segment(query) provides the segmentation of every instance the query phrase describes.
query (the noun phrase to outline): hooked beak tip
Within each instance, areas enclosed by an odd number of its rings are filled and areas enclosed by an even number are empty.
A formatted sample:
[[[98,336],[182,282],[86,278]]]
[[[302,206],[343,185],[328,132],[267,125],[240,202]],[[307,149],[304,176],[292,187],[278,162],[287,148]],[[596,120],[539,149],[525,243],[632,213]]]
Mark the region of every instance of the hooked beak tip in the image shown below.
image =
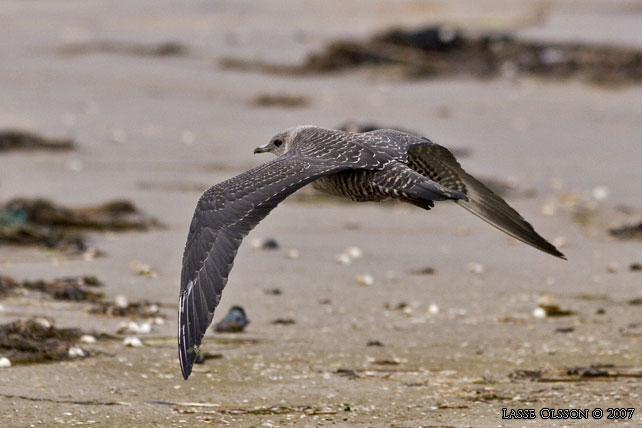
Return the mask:
[[[267,151],[267,149],[265,147],[261,146],[254,148],[254,154],[263,153]]]

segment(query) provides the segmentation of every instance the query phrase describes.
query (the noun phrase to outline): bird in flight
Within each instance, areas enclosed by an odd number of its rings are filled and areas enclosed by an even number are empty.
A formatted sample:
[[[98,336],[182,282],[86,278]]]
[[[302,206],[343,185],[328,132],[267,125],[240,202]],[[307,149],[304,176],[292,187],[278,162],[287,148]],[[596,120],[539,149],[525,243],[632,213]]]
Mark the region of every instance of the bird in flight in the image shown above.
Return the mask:
[[[433,207],[434,201],[451,200],[507,234],[553,256],[565,258],[554,246],[538,234],[526,220],[486,186],[464,171],[450,151],[426,138],[390,129],[383,129],[360,133],[354,133],[311,126],[297,126],[275,135],[269,143],[255,148],[254,153],[270,152],[278,157],[272,160],[206,189],[198,201],[189,230],[183,257],[178,313],[178,338],[179,356],[183,378],[189,377],[203,337],[212,320],[242,239],[274,208],[289,195],[309,183],[320,191],[349,198],[354,201],[378,201],[393,198],[427,209]]]

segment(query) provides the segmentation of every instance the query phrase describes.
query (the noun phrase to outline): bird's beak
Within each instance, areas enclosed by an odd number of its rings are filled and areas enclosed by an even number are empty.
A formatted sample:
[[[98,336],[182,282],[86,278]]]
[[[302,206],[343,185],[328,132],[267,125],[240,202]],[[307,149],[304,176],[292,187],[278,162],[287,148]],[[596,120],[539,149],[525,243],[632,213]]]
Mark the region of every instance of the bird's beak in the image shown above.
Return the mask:
[[[268,144],[264,144],[266,145],[259,146],[254,149],[254,154],[267,152],[268,150]]]

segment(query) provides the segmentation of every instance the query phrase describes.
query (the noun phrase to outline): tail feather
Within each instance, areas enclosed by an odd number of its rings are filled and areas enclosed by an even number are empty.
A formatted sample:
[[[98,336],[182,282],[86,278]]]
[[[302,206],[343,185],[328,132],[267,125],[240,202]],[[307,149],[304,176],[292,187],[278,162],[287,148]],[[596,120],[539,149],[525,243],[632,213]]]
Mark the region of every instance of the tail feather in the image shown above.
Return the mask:
[[[461,206],[498,229],[513,237],[542,251],[563,259],[567,259],[557,248],[537,233],[529,222],[485,185],[466,172],[459,164],[452,154],[444,147],[435,144],[419,146],[410,150],[409,157],[409,166],[421,173],[447,187],[466,194],[467,198],[454,201]]]

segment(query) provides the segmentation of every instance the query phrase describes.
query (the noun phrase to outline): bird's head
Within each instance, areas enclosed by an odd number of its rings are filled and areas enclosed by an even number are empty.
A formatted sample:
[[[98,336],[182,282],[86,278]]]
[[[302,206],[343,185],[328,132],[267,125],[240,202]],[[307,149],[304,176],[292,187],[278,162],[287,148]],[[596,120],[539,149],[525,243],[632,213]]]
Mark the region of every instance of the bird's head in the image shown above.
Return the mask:
[[[298,126],[296,127],[290,128],[277,134],[271,139],[269,143],[263,145],[255,148],[254,153],[261,153],[270,152],[277,156],[283,155],[289,151],[300,134],[306,129],[315,128],[312,126]]]

